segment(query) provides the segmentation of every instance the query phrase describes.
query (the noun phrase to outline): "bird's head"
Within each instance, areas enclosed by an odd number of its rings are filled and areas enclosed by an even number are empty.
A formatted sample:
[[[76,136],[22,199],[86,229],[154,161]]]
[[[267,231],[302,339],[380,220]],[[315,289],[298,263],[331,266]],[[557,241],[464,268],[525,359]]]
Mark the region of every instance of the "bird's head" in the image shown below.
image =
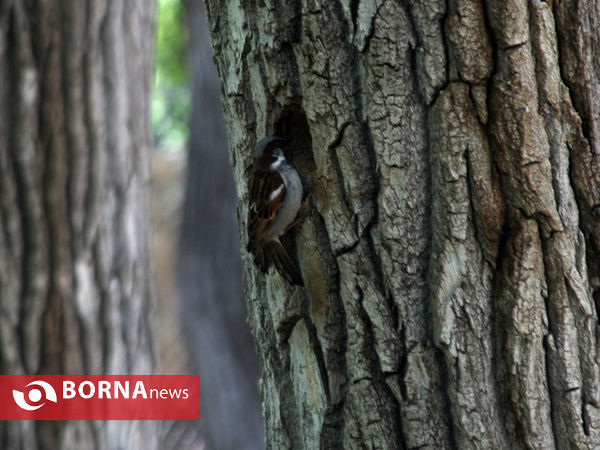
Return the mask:
[[[261,169],[265,170],[285,160],[282,149],[287,142],[286,140],[276,136],[268,136],[259,140],[254,149],[254,164],[256,169]]]

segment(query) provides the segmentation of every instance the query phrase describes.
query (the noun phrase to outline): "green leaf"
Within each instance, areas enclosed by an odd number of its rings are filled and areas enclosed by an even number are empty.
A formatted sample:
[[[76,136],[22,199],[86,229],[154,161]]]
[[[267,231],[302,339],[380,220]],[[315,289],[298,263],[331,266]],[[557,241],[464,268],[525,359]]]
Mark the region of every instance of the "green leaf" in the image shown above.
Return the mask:
[[[152,108],[153,139],[156,147],[173,147],[182,148],[185,144],[188,133],[188,121],[191,95],[189,91],[188,72],[186,54],[188,42],[188,35],[184,20],[184,9],[180,0],[159,0],[157,11],[157,26],[155,56],[155,72]]]

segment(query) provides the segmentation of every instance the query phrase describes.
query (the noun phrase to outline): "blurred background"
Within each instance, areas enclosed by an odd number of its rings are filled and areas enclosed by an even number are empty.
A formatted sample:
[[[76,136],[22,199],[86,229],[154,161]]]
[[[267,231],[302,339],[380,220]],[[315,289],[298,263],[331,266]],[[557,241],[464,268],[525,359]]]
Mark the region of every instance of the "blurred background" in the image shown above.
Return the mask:
[[[152,178],[152,243],[155,281],[158,299],[157,323],[158,357],[158,373],[196,373],[201,375],[201,420],[197,422],[177,422],[165,424],[165,448],[250,449],[265,448],[258,390],[258,371],[253,342],[246,324],[246,310],[242,291],[238,233],[235,218],[235,194],[220,103],[220,85],[212,59],[202,1],[159,0],[157,7],[154,87],[152,103],[152,117],[154,149],[151,162]]]

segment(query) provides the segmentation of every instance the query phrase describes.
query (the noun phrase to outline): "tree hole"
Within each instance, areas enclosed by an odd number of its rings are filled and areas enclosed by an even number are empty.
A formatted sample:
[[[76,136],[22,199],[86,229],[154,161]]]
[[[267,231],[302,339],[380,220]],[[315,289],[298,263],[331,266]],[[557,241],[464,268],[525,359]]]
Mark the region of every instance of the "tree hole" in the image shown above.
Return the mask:
[[[282,137],[289,141],[284,151],[285,157],[293,163],[301,177],[307,180],[311,178],[316,168],[312,148],[312,139],[306,117],[304,113],[301,109],[291,107],[284,110],[275,125],[275,135]]]

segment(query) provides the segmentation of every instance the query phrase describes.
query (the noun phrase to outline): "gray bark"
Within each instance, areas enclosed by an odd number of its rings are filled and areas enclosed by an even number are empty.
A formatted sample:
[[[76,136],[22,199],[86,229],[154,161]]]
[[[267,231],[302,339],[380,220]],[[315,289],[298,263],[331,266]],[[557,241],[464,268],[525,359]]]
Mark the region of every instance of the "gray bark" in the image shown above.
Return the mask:
[[[219,82],[211,56],[203,4],[196,1],[185,1],[190,39],[190,54],[193,95],[185,194],[178,258],[178,283],[182,307],[182,321],[195,373],[199,373],[201,378],[201,420],[198,425],[209,449],[264,449],[264,433],[262,424],[258,391],[258,367],[255,349],[245,320],[246,310],[243,298],[239,244],[235,214],[235,190],[227,153],[227,143],[219,96]]]
[[[241,248],[246,246],[247,181],[253,145],[262,135],[279,134],[293,141],[287,155],[305,178],[313,180],[311,217],[290,237],[304,277],[306,288],[291,288],[273,271],[264,277],[242,249],[250,323],[259,351],[268,448],[530,448],[547,449],[598,448],[600,444],[598,306],[600,299],[600,36],[600,10],[595,2],[502,0],[472,1],[307,1],[221,2],[207,0],[212,42],[223,87],[222,98],[239,201]]]
[[[36,1],[2,0],[0,4],[0,372],[8,374],[105,374],[150,373],[154,365],[152,323],[153,296],[147,237],[147,207],[149,131],[148,111],[150,74],[152,70],[153,3],[143,0]],[[5,448],[157,448],[156,424],[149,422],[41,422],[21,421],[0,424],[0,447]]]

